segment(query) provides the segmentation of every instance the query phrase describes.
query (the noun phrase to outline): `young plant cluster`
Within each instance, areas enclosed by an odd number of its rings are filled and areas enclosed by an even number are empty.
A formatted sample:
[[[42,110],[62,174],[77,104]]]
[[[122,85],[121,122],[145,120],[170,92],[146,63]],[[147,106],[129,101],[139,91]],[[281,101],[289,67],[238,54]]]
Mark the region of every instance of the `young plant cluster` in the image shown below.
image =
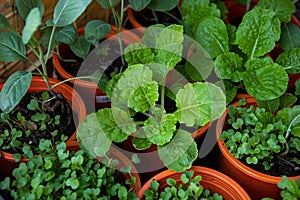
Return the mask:
[[[247,104],[245,100],[240,100],[239,107],[229,106],[228,111],[229,116],[228,123],[228,127],[225,127],[226,130],[222,132],[220,139],[225,141],[227,147],[232,155],[241,160],[245,160],[249,164],[256,164],[260,163],[263,165],[265,170],[270,170],[273,166],[274,157],[284,160],[284,156],[288,154],[295,155],[295,157],[290,161],[285,161],[295,169],[299,171],[300,160],[298,156],[300,148],[300,137],[299,133],[300,117],[300,106],[284,108],[277,111],[276,115],[272,112],[266,111],[266,108],[255,107],[251,105],[247,107]]]
[[[184,171],[180,178],[181,180],[180,182],[176,182],[176,180],[172,178],[168,178],[166,181],[167,185],[167,187],[165,187],[163,191],[159,192],[160,183],[155,180],[152,181],[150,185],[150,189],[145,191],[144,195],[146,200],[170,199],[193,200],[197,199],[202,200],[222,200],[223,198],[220,194],[216,193],[212,193],[209,189],[204,189],[200,182],[202,178],[200,175],[194,176],[193,178],[194,172],[195,171]]]
[[[65,144],[61,142],[55,144],[55,149],[50,140],[42,140],[39,145],[39,154],[32,157],[32,152],[28,151],[26,154],[28,158],[28,163],[22,162],[13,172],[14,179],[7,178],[0,183],[0,189],[10,191],[11,196],[15,199],[60,199],[64,200],[69,199],[120,199],[124,200],[129,199],[137,199],[133,186],[136,180],[135,177],[129,174],[131,168],[125,168],[119,171],[114,167],[120,162],[107,156],[101,159],[101,162],[94,158],[90,157],[90,155],[82,150],[77,151],[68,151]]]

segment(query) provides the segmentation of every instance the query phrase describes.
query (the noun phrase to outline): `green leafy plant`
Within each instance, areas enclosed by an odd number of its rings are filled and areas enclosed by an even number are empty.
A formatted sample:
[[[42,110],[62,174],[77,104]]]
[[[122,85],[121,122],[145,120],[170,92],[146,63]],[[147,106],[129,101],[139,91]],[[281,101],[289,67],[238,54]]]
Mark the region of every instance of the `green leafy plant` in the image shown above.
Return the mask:
[[[247,105],[245,100],[241,100],[238,107],[229,106],[228,111],[229,116],[228,125],[222,133],[220,139],[225,141],[225,143],[230,153],[236,157],[237,159],[245,161],[248,165],[256,165],[259,163],[264,166],[264,170],[270,170],[274,165],[274,160],[277,159],[284,161],[287,165],[291,167],[296,171],[299,167],[299,158],[300,142],[299,128],[300,110],[300,106],[289,107],[278,110],[276,116],[273,112],[267,111],[263,108],[257,107],[255,109],[254,105],[246,106]],[[293,158],[287,160],[285,156],[289,154]]]
[[[170,109],[168,107],[171,103],[165,101],[168,99],[165,85],[168,73],[181,61],[183,36],[183,27],[180,25],[171,25],[166,27],[163,25],[153,25],[146,29],[142,44],[134,43],[128,46],[125,50],[125,58],[129,66],[124,72],[114,76],[107,86],[106,93],[112,102],[111,108],[100,109],[95,113],[88,115],[84,121],[79,125],[77,133],[77,139],[82,147],[87,148],[94,154],[100,156],[106,153],[112,144],[112,142],[117,143],[124,142],[131,134],[136,133],[132,141],[135,148],[140,150],[150,148],[151,145],[156,145],[158,149],[158,155],[167,167],[175,171],[182,171],[190,167],[192,163],[197,157],[197,146],[190,133],[180,128],[182,124],[189,127],[197,126],[202,126],[213,120],[221,116],[225,109],[225,97],[221,89],[215,85],[207,82],[203,83],[199,82],[183,85],[178,89],[171,92],[176,97],[173,101],[174,107]]]
[[[266,1],[262,0],[251,10],[244,15],[241,23],[236,27],[230,24],[226,24],[221,18],[221,13],[216,5],[208,1],[203,1],[197,5],[199,10],[204,10],[207,12],[201,12],[204,16],[198,20],[194,21],[195,15],[189,9],[195,2],[183,1],[183,10],[185,22],[191,27],[193,38],[200,43],[209,54],[211,58],[215,59],[215,70],[218,77],[224,80],[226,89],[235,93],[237,92],[237,88],[242,88],[249,94],[259,100],[271,100],[279,97],[286,91],[288,80],[287,72],[290,73],[289,67],[281,61],[285,59],[292,60],[286,56],[274,62],[267,54],[274,49],[276,42],[278,42],[281,36],[281,22],[289,22],[291,18],[291,14],[295,11],[295,6],[290,0],[282,1]],[[227,95],[227,102],[230,102],[235,95]],[[293,53],[294,57],[297,54]],[[231,92],[225,93],[232,94]]]
[[[150,185],[150,189],[145,191],[144,195],[146,200],[165,199],[187,199],[185,200],[193,199],[197,199],[218,200],[222,200],[223,198],[220,194],[214,193],[213,193],[208,189],[204,189],[200,182],[201,182],[202,177],[199,175],[193,177],[194,173],[194,171],[190,170],[192,171],[184,171],[180,178],[181,180],[180,182],[176,182],[176,180],[172,178],[168,178],[166,182],[167,184],[163,191],[159,191],[159,189],[160,183],[155,180],[152,181]]]
[[[15,199],[96,199],[100,198],[105,199],[110,199],[115,198],[124,200],[129,199],[137,199],[133,186],[136,180],[134,176],[131,175],[126,167],[119,171],[115,167],[120,162],[116,159],[112,158],[108,155],[102,158],[100,162],[82,150],[77,151],[70,151],[66,149],[65,143],[57,143],[54,147],[49,140],[41,140],[38,149],[40,154],[32,157],[32,152],[27,151],[28,163],[21,163],[13,172],[14,179],[6,178],[0,184],[1,190],[9,190],[11,195]]]

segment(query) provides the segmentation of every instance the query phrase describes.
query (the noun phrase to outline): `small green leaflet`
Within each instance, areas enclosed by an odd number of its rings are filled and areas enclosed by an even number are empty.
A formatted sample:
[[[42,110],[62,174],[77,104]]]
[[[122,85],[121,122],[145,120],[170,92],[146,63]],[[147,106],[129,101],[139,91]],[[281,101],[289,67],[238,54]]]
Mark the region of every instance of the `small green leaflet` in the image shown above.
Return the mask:
[[[55,41],[66,44],[73,44],[77,39],[77,31],[74,26],[70,25],[63,27],[55,32],[54,37]]]

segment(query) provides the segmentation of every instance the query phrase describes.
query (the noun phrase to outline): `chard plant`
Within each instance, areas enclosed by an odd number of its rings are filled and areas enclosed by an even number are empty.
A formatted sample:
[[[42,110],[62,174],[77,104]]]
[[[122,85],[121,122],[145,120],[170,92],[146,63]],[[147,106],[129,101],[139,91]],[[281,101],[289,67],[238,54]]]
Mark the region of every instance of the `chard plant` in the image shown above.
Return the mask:
[[[39,155],[34,156],[30,150],[27,150],[25,155],[28,157],[28,162],[20,164],[18,168],[14,169],[13,174],[14,180],[7,177],[0,183],[0,189],[9,191],[11,195],[14,199],[60,199],[64,200],[69,199],[120,199],[124,200],[129,199],[137,199],[133,186],[137,179],[129,173],[131,168],[125,167],[119,170],[115,168],[119,161],[112,158],[108,155],[102,158],[101,162],[98,160],[90,157],[90,155],[82,150],[76,151],[68,151],[64,142],[59,142],[54,146],[51,141],[42,139],[38,147]]]
[[[194,171],[190,170],[192,171],[184,171],[180,178],[180,183],[175,181],[177,180],[172,178],[168,178],[166,182],[167,182],[167,187],[163,188],[164,189],[163,191],[159,191],[159,189],[160,183],[155,180],[152,181],[150,185],[150,189],[145,191],[144,195],[146,200],[170,199],[183,199],[187,200],[198,199],[217,200],[221,200],[223,199],[222,195],[221,195],[217,193],[213,193],[208,189],[204,189],[202,185],[201,186],[201,181],[202,177],[200,175],[194,176]]]
[[[291,14],[295,12],[295,6],[290,0],[278,1],[273,0],[271,1],[261,0],[255,7],[244,15],[241,23],[236,27],[230,24],[226,24],[221,18],[220,10],[216,6],[208,1],[204,1],[202,6],[197,7],[205,9],[206,13],[202,12],[205,17],[201,18],[195,23],[192,17],[193,13],[188,14],[188,9],[192,3],[186,5],[186,13],[184,16],[185,21],[189,24],[192,29],[192,34],[194,39],[199,42],[208,53],[211,58],[215,59],[215,71],[218,77],[224,80],[225,84],[227,98],[227,102],[230,102],[237,92],[237,88],[242,88],[249,94],[259,100],[270,100],[280,97],[286,90],[288,81],[288,77],[287,73],[295,73],[299,72],[299,65],[295,65],[298,61],[294,58],[298,55],[297,50],[291,50],[292,58],[286,53],[276,60],[276,62],[266,55],[274,49],[275,45],[281,37],[281,22],[289,22],[291,18]],[[285,37],[284,41],[292,41]],[[182,1],[184,6],[187,1]],[[294,65],[289,65],[286,63],[293,63]]]
[[[151,26],[145,30],[145,34],[142,39],[142,43],[134,43],[128,46],[125,50],[125,58],[128,64],[128,68],[123,72],[113,77],[107,85],[106,93],[111,100],[112,104],[111,108],[100,109],[95,113],[91,113],[79,125],[77,132],[77,139],[81,147],[87,148],[90,152],[96,156],[100,156],[106,153],[113,143],[120,143],[128,139],[129,136],[135,133],[132,142],[135,148],[139,150],[147,149],[156,144],[158,151],[158,156],[162,160],[166,167],[175,171],[182,171],[191,167],[192,163],[197,157],[198,152],[196,144],[190,133],[180,127],[184,125],[188,127],[200,127],[220,117],[225,109],[225,96],[220,88],[213,84],[208,82],[198,82],[185,84],[171,92],[167,92],[166,83],[168,74],[181,60],[183,45],[183,26],[179,25],[171,25],[166,27],[160,24]],[[165,102],[168,96],[173,96],[174,109],[167,109],[170,103]]]
[[[228,122],[228,126],[221,134],[220,139],[225,141],[226,146],[231,154],[238,159],[246,161],[247,164],[251,165],[251,164],[255,165],[259,163],[263,165],[265,170],[270,170],[274,165],[274,159],[278,159],[283,161],[295,171],[299,171],[300,158],[298,157],[300,148],[300,125],[300,107],[298,106],[283,108],[278,111],[276,115],[274,115],[274,111],[267,111],[263,108],[257,107],[256,108],[252,105],[246,107],[246,101],[244,99],[239,102],[239,107],[228,106],[228,111],[229,117]],[[285,156],[289,154],[295,157],[286,161]]]

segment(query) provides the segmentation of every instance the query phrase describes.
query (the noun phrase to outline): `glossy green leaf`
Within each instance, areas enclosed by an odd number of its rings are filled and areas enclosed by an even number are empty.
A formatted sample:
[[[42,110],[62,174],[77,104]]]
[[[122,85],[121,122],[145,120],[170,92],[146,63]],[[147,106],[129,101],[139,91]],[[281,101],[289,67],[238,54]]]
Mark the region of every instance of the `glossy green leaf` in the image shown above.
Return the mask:
[[[194,39],[207,51],[212,58],[215,58],[221,54],[226,54],[229,50],[229,40],[225,23],[219,18],[215,17],[207,17],[201,21],[196,28]]]
[[[243,58],[241,57],[237,54],[232,52],[227,52],[229,53],[219,55],[216,59],[215,62],[215,68],[217,76],[223,79],[229,79],[233,81],[234,82],[238,82],[242,80],[243,79],[243,75],[244,67]]]
[[[87,115],[85,119],[79,124],[76,134],[77,139],[79,144],[81,148],[91,153],[92,155],[97,156],[104,156],[109,150],[112,142],[106,135],[101,127],[96,113],[92,113],[88,115]]]
[[[151,1],[152,0],[129,0],[129,3],[132,8],[137,11],[139,11],[147,7]]]
[[[71,50],[76,54],[74,55],[76,55],[81,58],[85,58],[88,54],[89,53],[91,44],[86,40],[84,36],[80,36],[76,41],[76,42],[70,45]]]
[[[87,41],[93,44],[97,44],[101,39],[105,38],[105,37],[110,31],[111,30],[111,26],[107,23],[101,20],[90,20],[86,25],[84,30],[84,34]]]
[[[256,57],[262,56],[267,53],[271,51],[275,46],[275,42],[279,40],[280,36],[280,19],[275,18],[275,14],[273,11],[260,8],[256,7],[244,15],[242,23],[239,26],[236,33],[236,37],[239,48],[246,54],[251,58]]]
[[[26,48],[22,41],[22,38],[18,35],[14,33],[10,32],[3,32],[1,33],[0,34],[0,60],[6,62],[12,62],[22,60],[26,61],[28,60],[26,56]]]
[[[71,25],[63,27],[55,32],[54,36],[54,40],[57,42],[67,44],[72,44],[76,42],[77,38],[77,32],[74,26]]]
[[[269,100],[277,98],[283,94],[286,90],[288,82],[288,76],[284,68],[278,64],[274,63],[275,64],[268,65],[264,67],[258,68],[260,69],[254,69],[258,66],[253,66],[254,71],[250,68],[244,75],[244,84],[247,92],[252,96],[258,99],[263,100]]]
[[[34,33],[38,28],[42,22],[41,21],[42,17],[40,12],[38,8],[33,8],[29,13],[26,19],[26,23],[22,32],[22,40],[24,44],[27,44],[33,35]]]
[[[167,143],[171,140],[176,129],[176,123],[177,121],[173,114],[166,114],[166,113],[163,109],[159,108],[154,108],[151,113],[152,116],[146,120],[143,127],[145,133],[147,137],[151,143],[159,145],[163,145]]]
[[[296,48],[284,52],[280,54],[276,60],[276,64],[277,63],[281,65],[285,68],[288,73],[292,74],[299,73],[300,71],[300,48]]]
[[[68,178],[66,181],[66,186],[70,186],[73,190],[75,190],[79,187],[80,183],[78,179],[76,178]]]
[[[12,30],[12,28],[9,23],[7,18],[1,14],[0,15],[0,31],[1,31],[6,28],[9,30]]]
[[[197,158],[198,154],[197,146],[190,133],[186,131],[179,129],[175,136],[171,141],[171,142],[166,145],[162,147],[158,146],[158,154],[160,158],[164,163],[167,168],[177,172],[181,172],[191,167],[194,160]]]
[[[149,8],[156,11],[167,11],[171,10],[176,7],[179,2],[179,0],[171,0],[165,1],[155,0],[151,0],[151,2],[148,6],[148,8]]]
[[[285,51],[287,51],[297,47],[300,47],[300,31],[299,27],[294,24],[282,24],[281,27],[281,34],[279,42],[280,47]]]
[[[59,0],[55,7],[54,11],[54,15],[53,22],[54,26],[58,27],[62,27],[68,25],[72,23],[84,12],[86,8],[91,2],[91,0]]]
[[[44,12],[44,5],[42,1],[40,0],[15,0],[15,1],[19,15],[20,15],[25,21],[27,17],[31,10],[37,7],[38,7],[39,11],[40,11],[40,15],[42,16]]]
[[[191,0],[184,0],[181,5],[183,21],[189,26],[194,33],[196,33],[195,30],[198,25],[205,17],[212,16],[217,17],[219,18],[221,14],[220,11],[214,3],[210,2],[210,0],[203,0],[199,1]]]
[[[134,91],[133,95],[130,98],[128,104],[129,108],[131,108],[137,112],[144,112],[148,111],[151,107],[155,105],[156,101],[157,101],[159,96],[158,91],[158,84],[155,82],[153,81],[142,85]]]
[[[178,109],[175,113],[176,117],[180,123],[184,123],[187,126],[192,126],[196,125],[198,126],[202,126],[209,122],[218,118],[222,115],[225,110],[226,104],[226,98],[224,94],[221,89],[213,84],[209,83],[204,83],[198,82],[193,84],[189,83],[183,89],[179,90],[176,96],[176,105]]]
[[[111,8],[116,4],[118,0],[95,0],[103,7],[101,8],[107,9]]]
[[[3,112],[8,113],[12,111],[25,95],[29,89],[32,77],[32,73],[25,71],[17,71],[8,78],[5,83],[0,93],[0,108]]]
[[[296,8],[294,4],[291,0],[279,0],[281,1],[275,0],[260,0],[257,6],[258,6],[265,9],[269,9],[275,12],[276,16],[280,21],[288,23],[291,19],[291,15],[296,12]]]

